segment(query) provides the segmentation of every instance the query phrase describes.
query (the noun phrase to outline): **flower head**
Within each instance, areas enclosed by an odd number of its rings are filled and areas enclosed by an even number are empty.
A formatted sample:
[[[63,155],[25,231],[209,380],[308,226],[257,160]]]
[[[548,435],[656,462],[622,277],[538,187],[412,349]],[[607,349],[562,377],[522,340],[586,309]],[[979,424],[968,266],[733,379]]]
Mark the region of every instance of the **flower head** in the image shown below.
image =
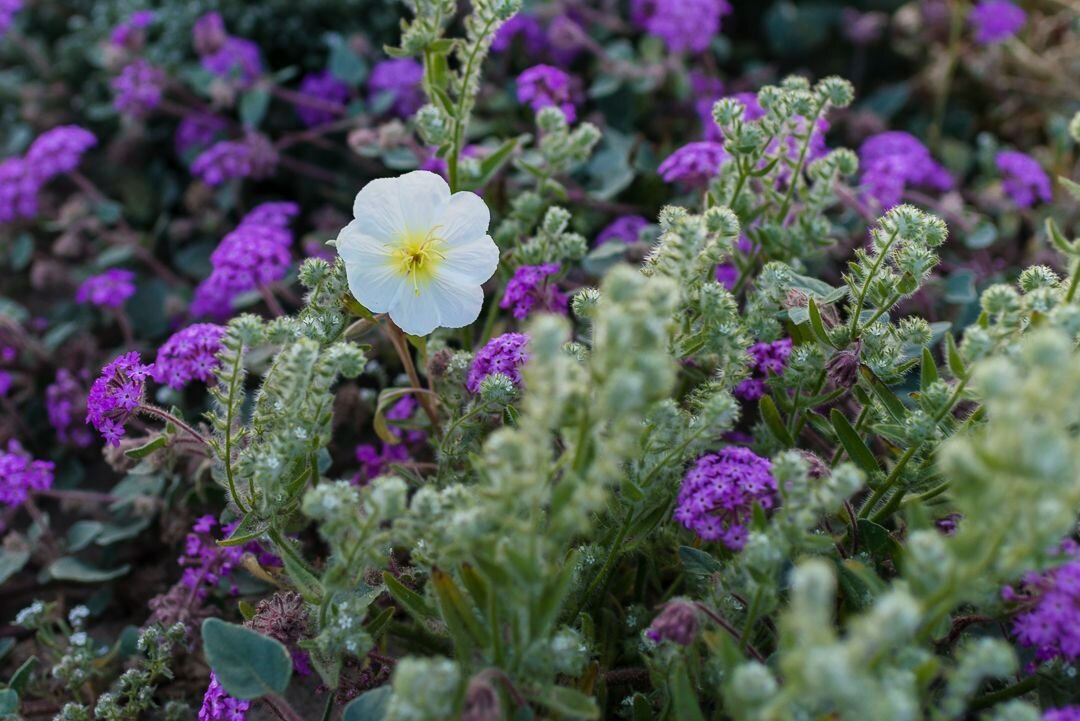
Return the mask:
[[[663,180],[670,183],[679,182],[692,187],[704,187],[717,173],[728,157],[721,143],[703,141],[688,144],[676,150],[659,165],[658,172]]]
[[[558,273],[561,265],[555,263],[534,266],[522,266],[517,269],[512,279],[508,282],[500,304],[500,308],[513,308],[513,316],[520,320],[526,318],[533,308],[538,305],[544,310],[562,314],[567,312],[568,300],[565,294],[561,292],[555,284],[548,281],[549,277]]]
[[[220,185],[229,180],[248,177],[255,179],[262,179],[273,175],[277,166],[278,154],[272,143],[262,134],[250,131],[242,140],[220,141],[201,153],[192,163],[191,171],[210,186]]]
[[[466,383],[467,389],[473,393],[478,393],[483,380],[493,374],[498,373],[510,378],[514,385],[520,388],[523,382],[521,370],[528,360],[527,344],[530,336],[520,333],[506,333],[492,339],[477,352],[469,371]]]
[[[679,599],[667,602],[661,612],[654,620],[646,632],[646,636],[656,644],[666,640],[682,646],[689,646],[694,640],[700,627],[698,611],[691,602]]]
[[[411,116],[424,104],[424,95],[420,85],[423,75],[423,67],[412,58],[393,58],[378,63],[373,67],[367,82],[368,91],[372,101],[375,102],[381,98],[387,98],[394,114],[402,118]]]
[[[733,11],[727,0],[631,0],[631,15],[635,23],[652,35],[663,39],[670,50],[674,52],[688,51],[697,53],[705,50],[720,31],[722,17]]]
[[[863,143],[858,152],[863,185],[868,195],[876,199],[885,210],[900,203],[904,189],[910,185],[944,191],[952,188],[953,181],[948,171],[934,160],[925,146],[911,134],[901,131],[889,131],[872,136]]]
[[[451,193],[445,180],[429,171],[414,171],[398,177],[372,180],[358,193],[354,202],[354,219],[339,234],[336,247],[345,264],[349,287],[356,299],[373,313],[388,313],[392,321],[408,334],[425,335],[439,327],[462,328],[477,319],[483,302],[482,284],[492,276],[499,262],[499,250],[487,233],[491,213],[482,199],[472,192]]]
[[[734,394],[743,400],[752,401],[758,400],[765,393],[765,382],[770,375],[781,375],[785,368],[792,349],[792,342],[790,337],[772,342],[760,342],[753,345],[749,348],[751,377],[742,381],[735,389]]]
[[[67,125],[54,128],[42,134],[35,139],[27,151],[25,157],[29,170],[44,181],[61,174],[75,170],[85,152],[97,144],[97,138],[89,131],[77,125]]]
[[[176,148],[178,155],[185,155],[190,151],[196,151],[200,152],[212,145],[227,128],[227,124],[224,119],[209,113],[195,113],[184,116],[178,125],[174,138]]]
[[[49,421],[61,442],[79,447],[86,447],[92,442],[92,434],[84,427],[74,425],[74,417],[79,414],[85,414],[86,404],[86,390],[84,384],[66,368],[60,368],[57,373],[54,382],[46,387],[46,409]]]
[[[493,39],[491,47],[492,51],[498,53],[506,51],[519,38],[528,56],[534,57],[542,53],[547,48],[547,36],[540,21],[536,16],[522,12],[516,14],[500,26]]]
[[[350,91],[349,86],[339,80],[329,71],[306,74],[300,85],[299,91],[301,95],[320,101],[330,106],[336,106],[343,110],[350,97]],[[314,126],[333,121],[337,116],[328,109],[297,103],[296,112],[302,123],[307,126]]]
[[[192,38],[196,53],[202,56],[210,55],[218,51],[225,43],[229,37],[227,33],[222,15],[218,12],[213,11],[204,14],[195,20],[192,29]]]
[[[576,119],[576,109],[571,100],[570,77],[563,71],[551,66],[542,64],[528,68],[517,77],[517,97],[520,103],[528,103],[534,111],[553,106],[559,108],[570,123]]]
[[[52,487],[54,464],[49,461],[34,460],[15,440],[8,442],[7,452],[0,451],[0,503],[13,507],[21,505],[32,491],[46,490]]]
[[[1045,711],[1042,717],[1042,721],[1080,721],[1080,706],[1074,705]]]
[[[975,32],[975,39],[977,43],[985,45],[999,43],[1015,35],[1024,25],[1026,21],[1026,14],[1023,9],[1008,0],[980,0],[969,12],[968,19]]]
[[[1069,663],[1075,663],[1080,657],[1080,557],[1074,544],[1068,543],[1065,551],[1070,551],[1073,559],[1043,574],[1029,574],[1025,577],[1022,592],[1018,593],[1007,587],[1003,593],[1007,600],[1022,601],[1025,607],[1031,609],[1017,615],[1013,623],[1013,632],[1021,644],[1035,649],[1037,659],[1044,662],[1058,657]]]
[[[1029,208],[1038,200],[1049,203],[1052,199],[1052,190],[1050,178],[1035,159],[1025,154],[1015,151],[1003,151],[996,155],[995,162],[998,169],[1004,176],[1003,188],[1017,205],[1022,208]]]
[[[128,270],[114,268],[98,275],[89,277],[81,284],[76,293],[76,302],[84,304],[91,304],[99,307],[120,308],[135,292],[134,273]]]
[[[641,215],[625,215],[617,218],[599,232],[596,239],[597,245],[616,239],[628,244],[638,242],[641,232],[651,223]]]
[[[235,698],[228,694],[221,685],[215,673],[211,670],[209,686],[204,694],[203,702],[198,714],[198,721],[245,721],[252,702]]]
[[[37,195],[41,187],[42,181],[36,174],[32,173],[28,162],[21,157],[12,157],[0,162],[0,223],[6,223],[22,218],[34,218],[38,211]]]
[[[209,72],[218,77],[235,83],[238,88],[245,89],[250,88],[263,73],[263,67],[259,46],[253,41],[228,35],[217,50],[202,57],[202,65]]]
[[[221,349],[221,340],[225,332],[224,327],[214,324],[203,323],[192,325],[179,331],[170,337],[159,350],[152,372],[154,380],[159,383],[164,383],[178,390],[194,379],[205,383],[212,379],[214,371],[221,365],[216,356]]]
[[[121,355],[103,368],[100,376],[92,385],[87,398],[87,422],[98,430],[108,445],[119,446],[119,440],[124,434],[123,426],[138,409],[143,402],[145,394],[145,382],[150,373],[150,367],[142,363],[138,352],[133,351]]]
[[[137,58],[123,68],[110,84],[115,95],[114,106],[119,112],[132,117],[140,118],[145,117],[160,104],[166,79],[165,73],[142,58]]]
[[[110,42],[116,46],[139,47],[142,43],[142,31],[154,21],[154,13],[150,10],[140,10],[133,13],[127,21],[115,27],[110,36]]]
[[[745,545],[747,534],[746,525],[755,503],[768,510],[776,504],[776,481],[771,472],[771,463],[744,447],[727,447],[716,453],[702,456],[686,474],[679,492],[674,517],[683,526],[695,532],[704,540],[721,540],[730,550],[739,551]]]

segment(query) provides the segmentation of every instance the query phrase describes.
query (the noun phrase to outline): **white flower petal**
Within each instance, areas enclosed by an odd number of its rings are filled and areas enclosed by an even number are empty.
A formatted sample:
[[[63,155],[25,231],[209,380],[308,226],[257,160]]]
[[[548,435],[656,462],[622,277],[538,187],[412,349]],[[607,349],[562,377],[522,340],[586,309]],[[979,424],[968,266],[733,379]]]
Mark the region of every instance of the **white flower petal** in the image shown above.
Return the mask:
[[[440,308],[431,293],[435,283],[430,283],[417,293],[413,287],[405,288],[389,311],[390,318],[395,323],[406,333],[416,336],[425,336],[440,326]]]
[[[451,198],[449,186],[440,175],[427,171],[418,170],[410,172],[398,177],[396,193],[401,215],[409,232],[425,236],[438,222]]]
[[[440,226],[438,234],[451,245],[469,244],[486,235],[490,222],[490,212],[484,201],[475,193],[463,191],[453,194],[435,223]]]
[[[483,306],[484,294],[479,284],[460,284],[440,275],[429,286],[430,299],[439,307],[440,325],[449,328],[459,328],[467,326],[477,320]]]
[[[406,278],[399,273],[390,262],[387,247],[378,240],[362,233],[359,229],[363,225],[355,219],[340,232],[337,241],[337,249],[345,264],[349,290],[361,304],[373,313],[387,312],[404,290]]]
[[[357,231],[382,241],[389,241],[403,234],[408,228],[400,201],[401,191],[398,178],[380,178],[368,182],[359,192],[354,200],[353,211],[355,219],[350,225],[355,225]]]
[[[440,277],[444,276],[451,281],[466,285],[471,284],[479,285],[491,278],[498,266],[501,254],[490,236],[484,235],[467,244],[447,247],[443,250],[444,257],[439,266],[437,273]]]

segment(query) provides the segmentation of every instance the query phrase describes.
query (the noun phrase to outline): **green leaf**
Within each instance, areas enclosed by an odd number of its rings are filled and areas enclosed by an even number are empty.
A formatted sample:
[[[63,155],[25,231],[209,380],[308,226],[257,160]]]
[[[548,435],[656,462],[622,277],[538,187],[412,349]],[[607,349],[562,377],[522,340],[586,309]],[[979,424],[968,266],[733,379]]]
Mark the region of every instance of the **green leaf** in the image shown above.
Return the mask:
[[[473,609],[467,602],[464,595],[451,576],[437,567],[431,571],[432,586],[444,621],[454,641],[455,650],[461,653],[468,654],[473,647],[483,648],[487,645],[488,637],[487,631],[477,619]]]
[[[86,547],[96,539],[105,528],[105,524],[98,521],[88,520],[81,520],[74,523],[68,530],[66,537],[66,547],[69,552],[76,552]]]
[[[814,298],[810,297],[808,300],[808,312],[811,329],[819,342],[831,347],[835,347],[830,338],[823,323],[818,306]]]
[[[669,680],[670,696],[676,721],[706,721],[697,701],[697,693],[691,681],[685,663],[679,662],[673,666]]]
[[[901,547],[886,528],[868,519],[858,519],[856,525],[861,546],[871,553],[878,560],[886,558],[895,561],[902,551]]]
[[[996,225],[990,222],[985,222],[978,226],[964,237],[964,243],[968,248],[975,249],[984,249],[989,247],[994,244],[998,237],[998,231]]]
[[[709,576],[720,571],[722,567],[721,563],[707,552],[688,546],[679,546],[678,553],[686,572],[691,575],[701,577]]]
[[[228,547],[242,545],[250,541],[255,540],[265,535],[269,527],[269,523],[259,517],[256,514],[252,513],[244,516],[240,523],[233,531],[228,538],[218,541],[218,545]]]
[[[922,357],[920,373],[920,389],[925,392],[929,386],[939,379],[937,367],[929,348],[924,347],[922,351]]]
[[[770,396],[764,394],[759,401],[759,410],[763,419],[771,432],[787,449],[794,445],[794,441],[783,422],[781,418],[774,402]]]
[[[812,298],[815,296],[819,298],[824,298],[831,297],[838,289],[819,279],[792,272],[789,274],[791,287],[805,292]]]
[[[575,689],[562,686],[551,686],[531,696],[531,700],[538,704],[563,716],[578,719],[598,719],[600,715],[600,710],[593,698]]]
[[[356,86],[364,80],[368,72],[367,62],[353,51],[351,45],[342,38],[332,46],[329,58],[328,69],[334,77],[351,86]]]
[[[240,120],[246,128],[254,129],[259,127],[268,110],[270,99],[270,91],[264,87],[256,87],[242,94],[239,104],[239,112]]]
[[[967,378],[968,373],[965,364],[957,346],[952,332],[945,335],[946,343],[946,357],[949,368],[954,377],[961,380]]]
[[[1047,218],[1045,227],[1047,234],[1050,239],[1053,246],[1061,252],[1067,255],[1072,255],[1076,253],[1078,244],[1076,241],[1070,242],[1064,236],[1057,224],[1053,218]]]
[[[379,393],[373,421],[373,427],[378,437],[384,442],[390,445],[398,445],[402,440],[390,430],[386,422],[385,414],[389,407],[403,397],[415,392],[413,388],[388,388]]]
[[[403,606],[406,611],[422,624],[438,617],[436,612],[423,597],[405,586],[389,571],[384,571],[383,577],[387,590],[394,599]]]
[[[158,435],[148,442],[141,446],[127,450],[125,454],[128,458],[135,459],[141,459],[147,457],[155,451],[165,446],[167,442],[167,438],[163,435]]]
[[[24,690],[31,677],[34,668],[39,662],[36,656],[28,657],[11,676],[7,686],[21,694]]]
[[[899,422],[903,422],[907,415],[907,411],[903,404],[896,396],[871,370],[864,366],[859,369],[875,395],[885,407],[890,416],[895,420]]]
[[[77,558],[68,556],[57,559],[48,567],[47,571],[50,577],[57,580],[66,580],[84,583],[98,583],[118,578],[128,573],[131,565],[125,564],[117,568],[106,570],[97,568]]]
[[[838,563],[838,585],[844,597],[856,611],[863,611],[873,606],[876,597],[884,591],[885,585],[868,566],[851,559]]]
[[[292,662],[288,649],[278,641],[241,626],[228,623],[216,618],[208,618],[202,624],[202,636],[206,658],[226,692],[239,699],[248,700],[259,698],[269,693],[282,694],[288,687],[292,672]]]
[[[498,172],[510,157],[522,139],[520,136],[505,141],[500,147],[480,162],[480,174],[473,184],[473,189],[482,189]]]
[[[0,584],[4,583],[10,577],[21,570],[28,562],[31,554],[29,549],[19,550],[0,548]]]
[[[1080,200],[1080,184],[1064,176],[1058,176],[1058,181],[1075,200]]]
[[[367,691],[356,698],[345,707],[341,717],[341,721],[381,721],[385,718],[391,695],[391,689],[389,685],[385,685]]]
[[[17,716],[19,709],[19,694],[13,689],[7,688],[5,689],[0,689],[0,717]]]
[[[830,414],[831,423],[845,451],[851,460],[868,475],[879,473],[881,469],[874,455],[841,411],[834,407]]]

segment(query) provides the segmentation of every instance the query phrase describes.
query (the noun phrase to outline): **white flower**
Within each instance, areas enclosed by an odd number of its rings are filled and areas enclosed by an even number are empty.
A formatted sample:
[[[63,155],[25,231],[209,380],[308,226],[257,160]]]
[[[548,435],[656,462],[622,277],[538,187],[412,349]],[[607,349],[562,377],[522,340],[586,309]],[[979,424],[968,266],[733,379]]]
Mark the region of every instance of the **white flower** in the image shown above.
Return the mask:
[[[487,233],[491,213],[482,199],[471,191],[451,194],[447,183],[438,175],[425,171],[413,171],[396,178],[375,179],[363,187],[354,199],[354,219],[339,234],[335,245],[346,266],[349,289],[359,302],[373,313],[386,313],[404,332],[421,337],[439,327],[460,328],[476,321],[484,301],[481,285],[493,275],[499,262],[499,250]]]

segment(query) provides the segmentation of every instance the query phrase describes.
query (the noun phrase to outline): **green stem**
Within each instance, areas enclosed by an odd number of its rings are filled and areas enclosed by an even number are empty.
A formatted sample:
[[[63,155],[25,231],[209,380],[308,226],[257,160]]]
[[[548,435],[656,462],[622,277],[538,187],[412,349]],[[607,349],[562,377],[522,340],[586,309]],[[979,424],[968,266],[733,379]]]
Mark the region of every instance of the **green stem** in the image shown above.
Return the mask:
[[[874,506],[883,498],[886,493],[894,487],[899,480],[900,473],[915,454],[921,444],[915,444],[908,448],[898,461],[896,465],[885,480],[874,492],[861,509],[859,515],[860,518],[866,518],[870,513]],[[875,519],[879,517],[875,515]]]
[[[749,641],[760,607],[763,595],[763,588],[759,585],[756,590],[751,602],[743,629],[738,640],[739,649],[745,649]]]
[[[229,383],[229,392],[226,407],[226,419],[224,431],[224,461],[226,473],[226,477],[230,495],[240,511],[245,514],[250,512],[241,499],[236,486],[232,465],[232,448],[235,396],[238,383],[238,378],[242,364],[242,348],[234,362]]]
[[[852,311],[850,335],[853,342],[857,337],[859,326],[859,317],[861,313],[869,287],[877,272],[886,257],[889,250],[897,237],[897,233],[894,231],[885,245],[878,253],[867,275],[861,288]]]
[[[574,614],[575,618],[588,601],[592,594],[606,578],[610,572],[619,554],[618,552],[628,533],[634,513],[632,508],[627,511],[626,516],[619,529],[603,565],[599,571],[593,578],[582,597],[578,611]]]
[[[459,189],[458,174],[459,157],[462,150],[467,125],[466,104],[470,99],[471,78],[474,72],[474,66],[484,39],[490,34],[491,27],[497,21],[490,19],[485,22],[483,29],[476,37],[481,39],[475,42],[467,59],[462,78],[461,92],[455,113],[454,137],[451,152],[448,157],[448,175],[451,192],[455,192]]]
[[[989,693],[974,699],[969,706],[970,710],[979,710],[991,707],[1001,702],[1015,698],[1035,689],[1039,679],[1036,673],[1014,684],[994,692]]]
[[[806,119],[806,138],[804,139],[797,164],[792,173],[791,182],[789,186],[779,213],[776,219],[782,224],[786,217],[791,205],[795,191],[801,179],[804,164],[817,122],[825,105],[823,100],[815,110],[813,120]]]
[[[1073,262],[1070,285],[1065,298],[1066,303],[1072,302],[1080,285],[1080,259],[1078,259]]]

